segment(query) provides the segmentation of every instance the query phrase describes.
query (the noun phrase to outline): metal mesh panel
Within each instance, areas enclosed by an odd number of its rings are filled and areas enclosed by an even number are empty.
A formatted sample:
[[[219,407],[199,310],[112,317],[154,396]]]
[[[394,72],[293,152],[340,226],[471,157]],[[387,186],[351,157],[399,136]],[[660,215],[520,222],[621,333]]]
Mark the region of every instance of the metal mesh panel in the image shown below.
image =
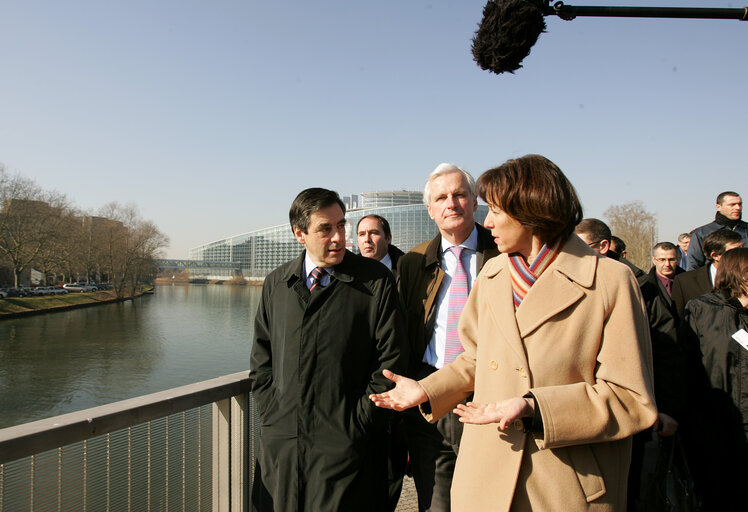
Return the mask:
[[[0,465],[0,512],[31,511],[209,511],[211,507],[212,477],[211,404],[180,413],[22,459]]]

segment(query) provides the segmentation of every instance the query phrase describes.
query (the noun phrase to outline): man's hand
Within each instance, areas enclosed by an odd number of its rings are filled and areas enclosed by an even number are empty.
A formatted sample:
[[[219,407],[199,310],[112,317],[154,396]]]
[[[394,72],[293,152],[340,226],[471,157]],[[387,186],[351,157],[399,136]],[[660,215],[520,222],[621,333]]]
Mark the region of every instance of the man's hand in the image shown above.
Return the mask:
[[[395,383],[395,388],[383,393],[369,395],[369,399],[378,407],[392,409],[397,411],[401,411],[425,402],[429,399],[424,390],[418,382],[414,380],[394,373],[386,369],[382,371],[384,376]]]
[[[660,412],[658,416],[657,420],[654,425],[654,430],[662,437],[669,437],[674,435],[678,427],[678,423],[675,419],[668,415]]]
[[[532,417],[534,413],[534,403],[532,399],[519,397],[487,404],[481,404],[470,402],[464,405],[460,404],[452,411],[460,417],[459,421],[463,423],[480,424],[499,423],[499,428],[503,430],[514,421],[523,417]]]

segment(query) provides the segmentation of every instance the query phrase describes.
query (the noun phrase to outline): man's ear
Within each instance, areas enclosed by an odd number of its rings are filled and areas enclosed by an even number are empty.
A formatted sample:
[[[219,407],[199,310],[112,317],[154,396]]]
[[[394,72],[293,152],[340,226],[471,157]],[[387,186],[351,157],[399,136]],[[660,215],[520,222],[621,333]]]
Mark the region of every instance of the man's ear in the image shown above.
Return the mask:
[[[603,255],[607,254],[607,253],[610,248],[610,242],[607,240],[601,240],[600,243],[600,254]]]
[[[306,233],[303,231],[297,226],[293,226],[293,231],[294,235],[298,241],[300,243],[305,245],[305,239]]]

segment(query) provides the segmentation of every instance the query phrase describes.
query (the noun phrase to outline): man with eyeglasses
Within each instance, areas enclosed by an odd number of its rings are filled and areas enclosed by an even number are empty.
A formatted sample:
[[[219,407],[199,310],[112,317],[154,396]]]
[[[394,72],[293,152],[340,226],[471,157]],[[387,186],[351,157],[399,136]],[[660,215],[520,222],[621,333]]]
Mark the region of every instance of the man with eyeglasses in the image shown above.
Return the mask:
[[[594,218],[585,218],[575,227],[575,233],[597,253],[601,255],[606,255],[610,249],[612,234],[610,229],[605,223],[598,219]]]
[[[677,331],[678,317],[675,304],[671,296],[675,275],[685,272],[679,265],[678,247],[670,242],[660,242],[654,246],[651,253],[653,266],[640,286],[648,316],[652,346],[655,393],[658,411],[658,419],[653,428],[662,438],[669,438],[675,434],[685,410],[685,361],[683,352],[677,342]],[[633,503],[639,498],[645,443],[651,440],[651,431],[645,431],[633,436],[632,459],[629,475],[629,502]]]
[[[636,278],[640,287],[646,278],[647,274],[629,261],[619,253],[615,251],[613,243],[613,237],[610,228],[601,220],[594,218],[585,218],[575,227],[575,232],[592,250],[601,255],[607,256],[628,266]]]

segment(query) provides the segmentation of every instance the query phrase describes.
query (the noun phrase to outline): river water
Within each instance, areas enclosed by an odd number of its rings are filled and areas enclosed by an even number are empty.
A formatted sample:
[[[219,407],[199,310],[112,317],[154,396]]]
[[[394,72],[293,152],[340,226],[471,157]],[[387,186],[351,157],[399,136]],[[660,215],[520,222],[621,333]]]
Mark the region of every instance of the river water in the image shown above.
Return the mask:
[[[155,294],[141,297],[132,301],[22,318],[0,320],[0,428],[7,427],[151,393],[248,369],[254,318],[262,288],[253,286],[189,285],[156,286]]]

